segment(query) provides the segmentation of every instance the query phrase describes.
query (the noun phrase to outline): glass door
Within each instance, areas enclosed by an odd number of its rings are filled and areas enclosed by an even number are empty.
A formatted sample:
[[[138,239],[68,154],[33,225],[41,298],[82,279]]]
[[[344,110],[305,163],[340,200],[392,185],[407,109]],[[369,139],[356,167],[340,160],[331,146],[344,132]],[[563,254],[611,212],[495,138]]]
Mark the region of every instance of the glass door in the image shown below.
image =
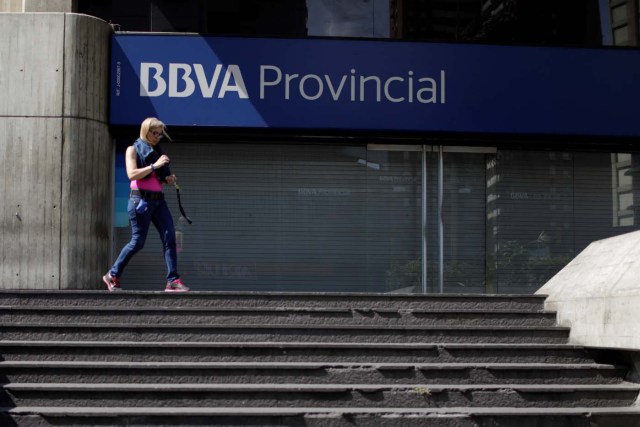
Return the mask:
[[[438,256],[439,264],[438,291],[444,293],[491,293],[493,284],[493,259],[494,245],[492,239],[495,218],[490,210],[491,191],[493,179],[496,149],[481,147],[441,147],[439,151],[439,184],[438,193],[439,215],[438,237],[439,245]]]
[[[384,173],[371,176],[370,185],[371,197],[380,198],[380,210],[370,210],[376,204],[369,202],[369,214],[379,217],[383,211],[388,213],[386,235],[390,243],[388,252],[384,257],[389,263],[386,273],[388,291],[427,293],[486,293],[492,290],[493,263],[492,218],[488,202],[496,149],[481,147],[449,147],[418,145],[368,145],[368,156]],[[372,264],[367,270],[372,271],[379,259],[371,258]],[[379,241],[374,247],[384,247]],[[376,185],[385,189],[381,193]]]

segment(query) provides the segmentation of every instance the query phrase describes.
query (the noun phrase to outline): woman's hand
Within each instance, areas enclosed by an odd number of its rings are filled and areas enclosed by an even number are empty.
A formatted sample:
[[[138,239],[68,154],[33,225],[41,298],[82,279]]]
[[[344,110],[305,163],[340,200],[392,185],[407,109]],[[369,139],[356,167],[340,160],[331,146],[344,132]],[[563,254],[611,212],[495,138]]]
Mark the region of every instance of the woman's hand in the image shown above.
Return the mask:
[[[156,169],[160,168],[170,163],[170,160],[168,156],[164,155],[162,155],[154,164],[153,162],[153,167]]]
[[[170,175],[165,178],[166,183],[172,185],[176,183],[177,179],[178,178],[174,175]]]

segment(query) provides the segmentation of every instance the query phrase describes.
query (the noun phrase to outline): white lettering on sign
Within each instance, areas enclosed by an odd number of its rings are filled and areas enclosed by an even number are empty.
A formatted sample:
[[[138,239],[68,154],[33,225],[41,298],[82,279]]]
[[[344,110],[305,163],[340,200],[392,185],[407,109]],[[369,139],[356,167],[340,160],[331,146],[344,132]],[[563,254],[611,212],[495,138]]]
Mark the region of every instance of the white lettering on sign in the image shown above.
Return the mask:
[[[283,73],[279,67],[272,65],[260,65],[260,99],[265,99],[268,93],[282,96],[286,100],[290,100],[294,92],[304,99],[313,101],[325,96],[325,91],[335,102],[345,98],[352,102],[359,101],[363,102],[371,98],[378,102],[387,101],[395,103],[407,102],[411,103],[416,102],[427,104],[446,104],[446,72],[442,69],[437,77],[428,77],[414,78],[414,71],[408,71],[406,76],[393,76],[385,79],[377,76],[358,75],[355,69],[351,69],[349,75],[345,74],[336,78],[327,74],[321,75],[311,74],[301,75],[297,73]],[[345,92],[345,85],[349,86]]]
[[[354,68],[344,75],[286,73],[276,65],[260,65],[258,74],[259,98],[280,97],[286,101],[296,97],[312,102],[326,97],[334,101],[410,103],[433,104],[446,104],[446,71],[441,69],[437,76],[416,77],[414,71],[410,70],[403,75],[384,77],[373,75],[360,75]],[[233,64],[228,65],[218,64],[208,70],[201,64],[171,63],[166,67],[159,63],[145,62],[140,66],[140,96],[147,97],[167,96],[171,98],[184,98],[192,96],[200,96],[204,98],[223,98],[232,95],[240,99],[248,99],[249,95],[240,66]]]
[[[204,68],[201,64],[191,64],[173,63],[169,64],[168,77],[164,73],[164,67],[158,63],[141,63],[140,82],[140,96],[151,97],[163,96],[168,90],[168,97],[188,97],[193,95],[196,89],[196,85],[191,72],[195,69],[195,78],[203,98],[212,98],[215,93],[216,86],[223,68],[224,74],[223,80],[218,91],[218,98],[224,98],[228,92],[235,92],[239,98],[244,99],[249,98],[239,65],[229,65],[225,68],[220,63],[214,69],[209,79]]]

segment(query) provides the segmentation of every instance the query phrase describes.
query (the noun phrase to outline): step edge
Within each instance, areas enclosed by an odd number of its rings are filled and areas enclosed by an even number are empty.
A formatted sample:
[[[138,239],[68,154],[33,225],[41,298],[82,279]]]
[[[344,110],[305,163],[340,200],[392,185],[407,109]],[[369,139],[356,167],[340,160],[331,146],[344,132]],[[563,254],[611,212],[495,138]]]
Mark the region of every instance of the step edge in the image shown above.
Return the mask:
[[[474,325],[464,326],[449,326],[445,325],[437,326],[399,325],[363,325],[301,324],[236,324],[232,325],[218,324],[178,325],[137,324],[125,323],[120,324],[106,323],[28,323],[0,322],[0,328],[71,328],[76,329],[85,328],[107,329],[111,328],[132,329],[219,329],[300,329],[307,330],[311,329],[362,330],[405,330],[410,331],[419,330],[426,331],[449,330],[498,331],[569,331],[570,327],[558,326],[523,326],[519,325],[507,326],[478,326]]]
[[[72,347],[80,346],[85,347],[166,347],[170,346],[181,347],[205,347],[209,348],[226,347],[261,348],[310,348],[314,347],[327,348],[353,348],[362,349],[366,348],[379,349],[431,349],[440,348],[445,349],[449,348],[456,349],[502,349],[506,350],[513,349],[521,350],[538,349],[571,350],[583,351],[587,348],[582,345],[573,344],[535,343],[439,343],[397,343],[325,342],[319,341],[315,342],[238,341],[218,342],[196,341],[90,341],[37,340],[0,340],[0,347],[13,346],[27,346],[31,347],[44,346],[49,347],[53,346]]]
[[[392,392],[435,393],[450,391],[466,392],[471,391],[504,391],[508,390],[520,393],[571,393],[584,391],[609,392],[640,392],[640,385],[631,383],[613,384],[456,384],[303,384],[244,384],[230,383],[202,384],[198,383],[188,384],[128,383],[102,383],[98,384],[78,383],[9,383],[1,386],[3,390],[16,391],[91,391],[124,393],[129,392],[232,392],[244,393],[261,392],[277,393],[294,392],[375,392],[388,391]]]
[[[335,417],[349,415],[406,416],[450,416],[455,417],[478,416],[576,416],[589,417],[595,415],[640,415],[640,407],[622,406],[624,407],[565,407],[543,408],[498,407],[470,408],[462,407],[440,408],[374,408],[313,407],[276,408],[272,407],[223,407],[211,408],[189,407],[136,407],[85,407],[79,408],[57,407],[22,407],[0,408],[0,412],[12,415],[79,416],[104,416],[108,417],[119,416],[224,416],[306,416],[304,415]]]
[[[339,368],[352,369],[356,368],[385,370],[394,369],[437,370],[485,369],[490,370],[516,370],[521,369],[534,370],[625,370],[629,368],[623,365],[592,363],[491,363],[479,362],[457,363],[431,363],[355,362],[218,362],[133,362],[73,361],[1,361],[0,368],[49,368],[53,367],[76,368],[123,369],[198,369],[205,368],[228,369],[239,369],[243,368],[252,369],[318,369],[322,368],[333,369]]]

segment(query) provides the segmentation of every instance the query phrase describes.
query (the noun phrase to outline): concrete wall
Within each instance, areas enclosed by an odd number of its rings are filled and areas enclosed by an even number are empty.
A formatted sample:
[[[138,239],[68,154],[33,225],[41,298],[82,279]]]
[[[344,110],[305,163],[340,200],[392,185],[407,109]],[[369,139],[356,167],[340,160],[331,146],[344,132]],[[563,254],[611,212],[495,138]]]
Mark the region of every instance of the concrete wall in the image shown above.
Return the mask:
[[[540,289],[536,293],[548,295],[545,308],[558,311],[558,324],[571,327],[570,342],[588,346],[640,350],[640,231],[594,242]]]
[[[59,13],[0,13],[0,111],[0,166],[6,178],[0,185],[0,289],[65,289],[98,288],[109,258],[112,200],[111,193],[113,148],[107,125],[108,65],[109,40],[111,29],[107,23],[89,16]]]
[[[77,7],[77,0],[0,0],[0,12],[74,12]]]
[[[22,12],[23,10],[23,0],[0,0],[0,12]]]

